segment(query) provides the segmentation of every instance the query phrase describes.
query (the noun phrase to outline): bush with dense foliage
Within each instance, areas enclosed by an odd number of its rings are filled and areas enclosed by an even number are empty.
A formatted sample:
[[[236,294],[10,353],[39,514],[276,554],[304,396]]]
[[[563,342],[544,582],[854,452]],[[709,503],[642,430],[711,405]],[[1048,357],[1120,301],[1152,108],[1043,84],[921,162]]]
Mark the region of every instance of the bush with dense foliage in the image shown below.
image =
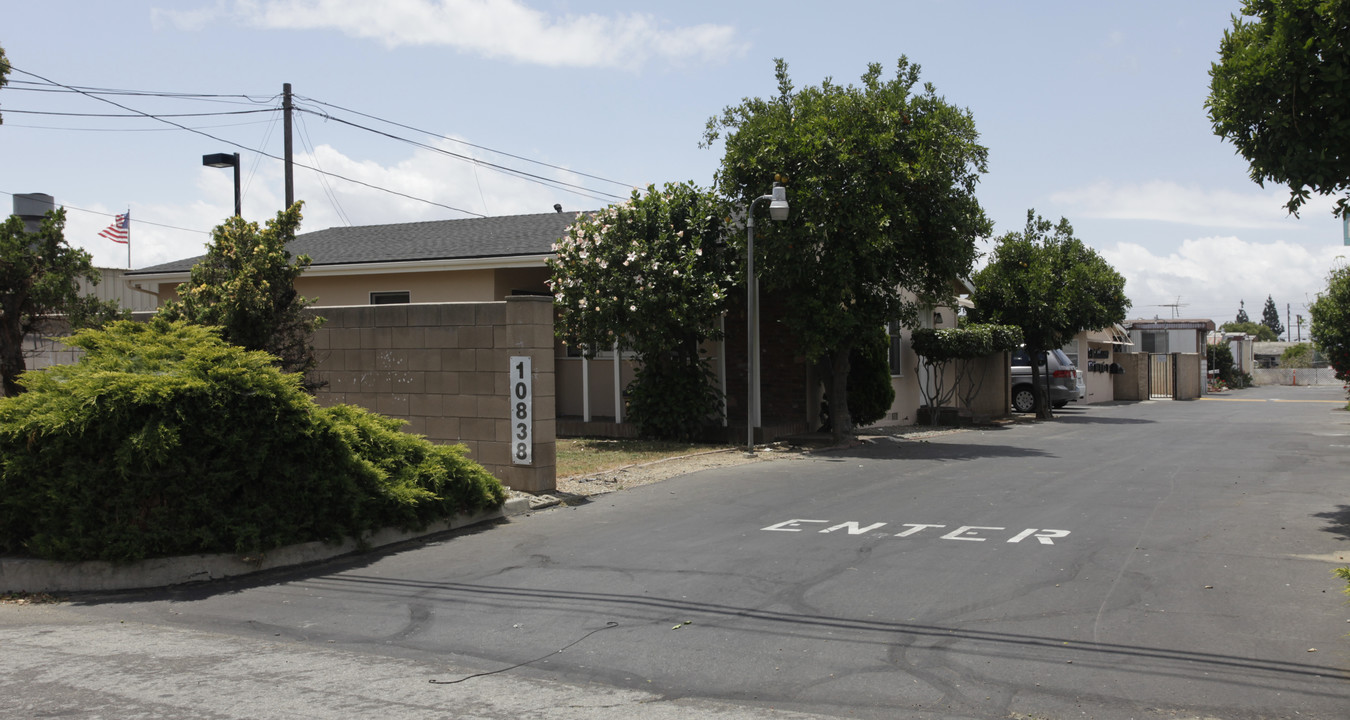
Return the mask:
[[[463,447],[436,446],[422,438],[398,432],[400,422],[347,406],[320,408],[301,387],[299,376],[278,371],[271,356],[226,344],[210,329],[157,319],[146,325],[122,321],[102,331],[80,331],[66,342],[85,351],[79,363],[24,374],[25,394],[0,400],[0,552],[24,552],[49,559],[127,561],[184,554],[223,552],[254,554],[296,542],[341,540],[386,527],[416,528],[451,514],[501,505],[506,494],[497,481],[463,455]]]

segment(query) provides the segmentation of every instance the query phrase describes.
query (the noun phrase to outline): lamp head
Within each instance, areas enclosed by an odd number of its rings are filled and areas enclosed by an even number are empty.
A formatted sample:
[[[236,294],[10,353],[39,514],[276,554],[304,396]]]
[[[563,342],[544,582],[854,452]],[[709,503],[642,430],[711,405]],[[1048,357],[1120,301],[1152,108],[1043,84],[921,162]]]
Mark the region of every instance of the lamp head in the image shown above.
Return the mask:
[[[214,154],[203,155],[202,162],[204,166],[219,168],[234,167],[237,163],[237,155],[229,153],[216,153]]]
[[[780,222],[788,218],[790,209],[786,196],[786,189],[781,183],[775,182],[772,190],[771,201],[769,206],[770,216],[773,221]]]

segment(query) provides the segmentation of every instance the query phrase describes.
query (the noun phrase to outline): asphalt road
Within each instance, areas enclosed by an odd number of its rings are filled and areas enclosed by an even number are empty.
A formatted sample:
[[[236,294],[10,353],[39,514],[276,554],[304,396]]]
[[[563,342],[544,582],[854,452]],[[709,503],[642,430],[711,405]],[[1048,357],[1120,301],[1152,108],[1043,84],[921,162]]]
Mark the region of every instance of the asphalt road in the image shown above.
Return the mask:
[[[55,608],[0,607],[0,717],[69,713],[75,717],[793,717],[797,713],[866,718],[1350,718],[1350,610],[1331,569],[1350,564],[1350,421],[1340,388],[1269,387],[1190,402],[1157,402],[1065,408],[1056,420],[914,440],[890,439],[797,462],[762,463],[704,472],[366,557],[253,580],[147,594],[84,598]]]

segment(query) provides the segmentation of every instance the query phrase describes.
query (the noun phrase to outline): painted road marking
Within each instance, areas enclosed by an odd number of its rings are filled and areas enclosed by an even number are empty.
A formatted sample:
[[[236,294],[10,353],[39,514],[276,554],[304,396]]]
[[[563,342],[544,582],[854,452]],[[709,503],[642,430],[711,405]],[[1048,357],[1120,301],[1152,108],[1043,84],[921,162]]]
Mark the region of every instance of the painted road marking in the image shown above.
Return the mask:
[[[1201,397],[1200,400],[1208,401],[1227,402],[1271,403],[1313,403],[1336,404],[1345,404],[1345,401],[1335,400],[1295,400],[1271,398],[1272,399],[1246,398],[1225,398]]]
[[[762,528],[761,531],[786,532],[800,532],[809,531],[823,534],[844,531],[849,535],[861,535],[876,531],[889,524],[885,522],[877,522],[864,525],[856,520],[833,524],[829,520],[806,519],[797,518],[784,521]],[[1009,528],[993,526],[975,526],[963,525],[942,534],[935,532],[927,534],[938,539],[981,542],[1002,537]],[[1070,530],[1027,528],[1012,535],[1005,543],[1018,543],[1033,537],[1042,545],[1054,545],[1054,539],[1068,537]],[[935,531],[948,528],[946,524],[901,523],[893,527],[907,528],[889,536],[902,538],[915,536],[929,530]],[[811,525],[829,525],[829,527],[817,529]]]

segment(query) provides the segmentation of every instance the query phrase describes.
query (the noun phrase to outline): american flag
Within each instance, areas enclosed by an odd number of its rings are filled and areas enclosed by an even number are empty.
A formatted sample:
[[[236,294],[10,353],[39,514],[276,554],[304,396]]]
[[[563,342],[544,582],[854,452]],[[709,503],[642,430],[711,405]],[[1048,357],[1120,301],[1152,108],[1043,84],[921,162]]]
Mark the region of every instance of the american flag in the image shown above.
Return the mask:
[[[130,216],[129,212],[116,215],[112,224],[107,228],[99,233],[99,235],[115,242],[123,244],[129,244],[129,236]]]

